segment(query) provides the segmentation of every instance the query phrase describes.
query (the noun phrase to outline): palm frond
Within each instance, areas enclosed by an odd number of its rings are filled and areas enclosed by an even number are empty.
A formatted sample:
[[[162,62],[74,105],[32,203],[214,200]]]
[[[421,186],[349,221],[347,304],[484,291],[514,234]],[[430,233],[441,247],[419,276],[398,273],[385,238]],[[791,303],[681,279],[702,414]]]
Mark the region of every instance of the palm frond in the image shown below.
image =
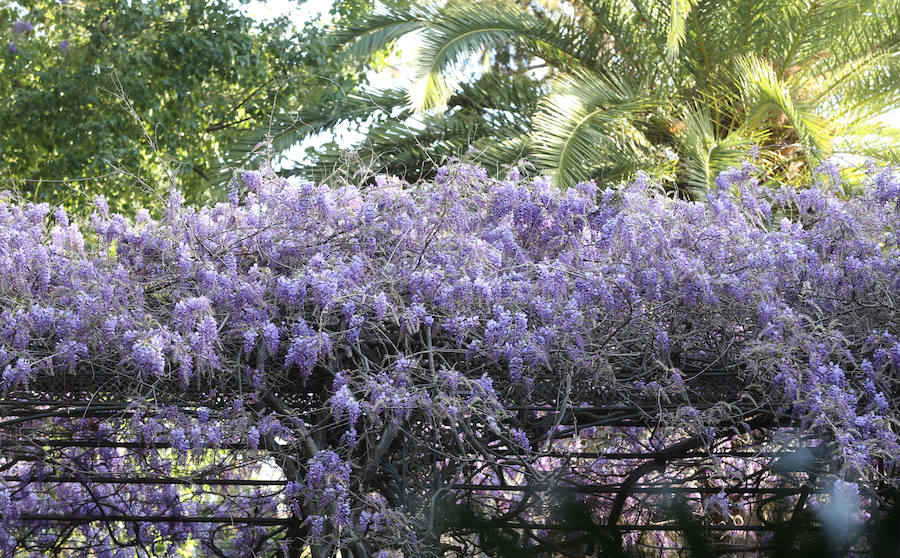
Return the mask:
[[[865,98],[870,91],[878,91],[891,88],[900,68],[900,51],[896,48],[891,51],[868,53],[859,57],[842,59],[840,63],[816,64],[814,69],[804,70],[801,78],[804,86],[810,90],[815,101],[826,102],[832,98],[838,98],[843,103],[847,95]]]
[[[783,52],[778,65],[777,75],[783,79],[797,68],[801,68],[831,50],[837,37],[849,35],[845,32],[847,27],[853,27],[866,10],[870,9],[876,0],[793,0],[781,3],[782,8],[779,18],[783,27],[781,49],[773,52]]]
[[[643,72],[654,66],[651,59],[658,54],[656,39],[648,30],[634,5],[627,0],[588,0],[583,2],[590,12],[591,22],[595,29],[593,35],[600,38],[602,33],[606,35],[613,41],[615,55],[621,58],[635,72]]]
[[[835,138],[834,145],[835,152],[853,154],[868,157],[882,163],[895,164],[900,164],[900,127],[894,126],[881,121],[873,120],[849,128],[839,136]]]
[[[249,130],[229,144],[222,155],[222,164],[212,170],[214,174],[228,173],[230,168],[246,166],[257,150],[261,147],[272,153],[282,153],[299,144],[307,138],[321,132],[332,130],[341,123],[362,122],[379,113],[396,113],[396,109],[402,109],[406,103],[405,91],[397,89],[379,91],[362,91],[348,96],[347,102],[330,108],[317,104],[294,111],[275,114],[269,120]],[[408,116],[401,113],[396,115],[399,119]]]
[[[684,180],[682,186],[693,199],[702,199],[708,190],[714,188],[715,177],[722,171],[739,164],[741,159],[759,137],[747,136],[734,131],[720,141],[716,138],[708,106],[703,105],[685,107],[682,119],[684,129],[679,138],[680,150],[684,158]]]
[[[871,117],[893,110],[900,106],[900,50],[875,56],[865,61],[859,61],[828,90],[827,94],[832,98],[839,101],[836,105],[838,116],[844,118],[852,114],[857,121],[864,121]]]
[[[429,7],[412,7],[409,11],[389,10],[376,12],[366,17],[343,24],[332,32],[329,40],[333,48],[339,49],[342,55],[351,60],[365,59],[401,37],[422,29],[434,13]]]
[[[568,57],[593,66],[597,47],[586,37],[578,33],[578,26],[568,18],[562,16],[552,21],[536,16],[511,4],[453,4],[425,29],[416,83],[410,92],[410,104],[418,112],[443,105],[451,94],[460,76],[460,71],[452,72],[453,66],[462,61],[466,55],[473,55],[488,49],[516,43],[546,57]]]
[[[738,82],[746,105],[746,120],[743,126],[750,130],[756,129],[769,118],[779,113],[785,116],[803,147],[805,157],[810,168],[830,149],[831,134],[828,128],[828,122],[804,106],[795,102],[792,91],[788,84],[777,76],[774,68],[770,63],[754,55],[741,56],[737,61]]]
[[[517,125],[524,132],[528,127],[528,120],[523,115],[534,114],[542,91],[539,83],[522,74],[500,74],[493,72],[486,72],[475,81],[462,83],[457,92],[447,100],[448,110],[455,111],[468,111],[489,124],[495,122],[502,126]]]
[[[897,150],[898,138],[888,141],[863,143],[854,145],[850,144],[846,144],[846,151],[855,155],[864,157],[874,160],[883,164],[900,165],[900,151]],[[845,152],[843,148],[836,151],[839,153]]]
[[[420,115],[409,114],[408,119],[387,116],[369,126],[364,140],[346,150],[333,145],[317,150],[316,159],[312,164],[302,165],[287,171],[286,175],[299,175],[312,180],[323,180],[336,171],[351,173],[361,170],[368,172],[385,172],[405,177],[411,181],[429,176],[446,157],[464,154],[471,149],[479,152],[479,162],[486,167],[498,168],[505,164],[511,163],[527,154],[527,132],[518,121],[495,118],[489,123],[475,111],[459,111],[452,114]]]
[[[668,175],[674,175],[674,162],[663,154],[657,151],[640,137],[638,132],[634,129],[627,126],[615,142],[610,141],[609,137],[597,145],[598,156],[589,170],[587,178],[593,179],[606,187],[613,186],[632,179],[638,171],[645,171],[656,180],[667,181]]]
[[[864,113],[874,108],[890,108],[898,102],[896,93],[900,88],[900,33],[900,0],[882,0],[842,21],[842,32],[833,34],[824,53],[804,62],[796,72],[798,83],[812,94],[811,101],[854,111],[863,108]]]
[[[669,12],[667,3],[653,0],[628,0],[635,13],[635,23],[639,23],[640,31],[655,47],[653,54],[657,59],[665,58],[669,19]]]
[[[533,121],[533,149],[536,159],[554,178],[560,186],[567,187],[589,177],[590,171],[604,152],[627,146],[626,137],[640,138],[640,133],[628,122],[635,114],[646,110],[652,106],[650,99],[640,93],[638,88],[620,78],[615,78],[592,72],[579,72],[557,79],[554,83],[551,91],[542,101]]]
[[[666,54],[670,61],[676,59],[681,43],[684,41],[686,33],[686,21],[697,0],[669,0],[669,18],[666,43]]]

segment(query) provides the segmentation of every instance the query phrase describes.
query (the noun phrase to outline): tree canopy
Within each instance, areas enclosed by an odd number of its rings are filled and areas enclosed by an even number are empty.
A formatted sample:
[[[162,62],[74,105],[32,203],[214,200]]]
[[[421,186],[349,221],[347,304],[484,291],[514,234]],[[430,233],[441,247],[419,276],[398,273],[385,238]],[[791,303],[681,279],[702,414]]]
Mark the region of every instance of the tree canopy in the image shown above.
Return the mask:
[[[341,88],[352,90],[361,73],[343,71],[325,46],[322,29],[311,24],[296,31],[285,17],[262,23],[249,18],[230,0],[201,1],[185,0],[59,2],[52,0],[5,2],[0,8],[0,32],[6,39],[0,52],[0,125],[4,131],[0,143],[0,176],[6,189],[13,187],[35,199],[64,204],[71,209],[88,206],[96,193],[103,192],[114,207],[135,207],[157,202],[176,182],[190,200],[208,200],[210,192],[223,192],[230,175],[222,169],[235,162],[235,154],[260,142],[274,117],[279,123],[314,106],[323,113],[346,100]],[[363,10],[365,2],[344,2],[346,11]]]
[[[392,173],[434,173],[435,165],[419,168],[426,154],[453,155],[473,145],[495,169],[527,156],[565,187],[592,176],[610,181],[644,170],[688,197],[702,197],[718,173],[737,163],[752,145],[758,145],[770,175],[783,179],[801,179],[829,154],[838,151],[895,163],[898,131],[877,118],[898,106],[900,43],[897,32],[900,7],[895,0],[850,1],[766,0],[689,0],[655,1],[591,0],[562,3],[551,9],[538,2],[442,2],[377,12],[361,19],[345,20],[334,38],[350,59],[359,58],[413,32],[421,35],[417,80],[408,91],[388,91],[372,97],[373,109],[383,109],[359,148],[372,150]],[[335,155],[324,153],[317,171],[331,164]],[[391,112],[406,109],[398,119]]]

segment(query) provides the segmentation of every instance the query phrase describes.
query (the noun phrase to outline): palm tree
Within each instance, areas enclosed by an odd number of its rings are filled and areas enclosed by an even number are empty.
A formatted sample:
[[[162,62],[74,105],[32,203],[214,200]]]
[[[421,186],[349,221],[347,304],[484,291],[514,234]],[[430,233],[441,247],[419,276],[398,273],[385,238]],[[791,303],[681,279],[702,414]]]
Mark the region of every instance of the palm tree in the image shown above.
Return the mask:
[[[482,160],[499,166],[527,157],[564,187],[588,178],[621,179],[643,168],[687,197],[702,197],[718,172],[740,160],[752,145],[763,146],[761,159],[775,176],[789,181],[814,168],[828,153],[847,153],[897,163],[900,131],[878,119],[900,105],[900,0],[577,0],[555,10],[501,0],[491,3],[452,0],[441,6],[384,11],[345,25],[333,36],[347,58],[363,60],[408,33],[422,34],[416,83],[407,91],[376,91],[360,101],[372,117],[361,147],[369,146],[388,170],[405,174],[428,173],[428,163],[421,163],[426,153],[451,154],[470,144],[482,151]],[[323,173],[337,162],[338,149],[323,150],[316,163],[297,172]],[[470,69],[478,56],[487,61],[478,72]]]

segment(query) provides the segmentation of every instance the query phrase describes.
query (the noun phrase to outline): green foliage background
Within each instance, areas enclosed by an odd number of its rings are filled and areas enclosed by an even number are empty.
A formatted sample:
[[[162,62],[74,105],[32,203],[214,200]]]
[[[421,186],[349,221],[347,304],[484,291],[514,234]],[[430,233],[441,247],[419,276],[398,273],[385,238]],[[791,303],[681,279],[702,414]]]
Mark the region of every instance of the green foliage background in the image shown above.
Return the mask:
[[[407,91],[379,93],[390,100],[407,110],[405,121],[383,117],[360,145],[379,155],[392,172],[415,167],[410,157],[425,152],[449,154],[471,143],[484,152],[482,163],[500,169],[526,156],[565,187],[590,177],[615,182],[644,169],[686,197],[701,198],[719,172],[737,163],[753,145],[760,145],[768,174],[792,182],[807,177],[827,155],[837,152],[896,164],[900,131],[878,119],[900,105],[900,3],[893,0],[577,0],[563,2],[511,0],[486,3],[467,0],[449,0],[384,11],[341,25],[334,37],[348,59],[361,59],[413,31],[423,36],[416,81]],[[332,164],[333,155],[322,153],[319,167],[310,167],[310,172],[322,171]]]
[[[333,27],[311,22],[296,30],[286,17],[263,23],[244,16],[235,0],[68,0],[18,0],[0,6],[0,189],[13,188],[30,197],[75,209],[89,207],[94,194],[104,192],[115,210],[152,204],[176,183],[193,203],[223,198],[231,169],[281,158],[283,174],[321,181],[337,173],[388,172],[412,181],[430,175],[445,158],[477,149],[480,163],[499,172],[525,158],[566,186],[590,177],[612,184],[644,169],[682,195],[701,199],[718,172],[738,162],[753,145],[760,145],[767,174],[789,181],[803,180],[829,153],[840,152],[897,164],[900,131],[878,119],[900,104],[900,8],[898,0],[507,0],[489,3],[469,1],[339,0],[330,3]],[[415,59],[419,80],[408,90],[393,84],[367,84],[371,70],[385,67],[398,38],[418,32],[423,44]],[[309,149],[301,161],[284,161],[286,151],[318,134],[330,139]],[[16,19],[30,20],[35,30],[22,34],[11,30]],[[363,139],[352,146],[339,137],[342,130],[361,132]]]
[[[0,3],[0,83],[0,189],[12,187],[33,198],[76,208],[86,207],[97,193],[104,192],[115,210],[150,203],[171,187],[166,169],[193,202],[219,196],[228,174],[222,166],[241,161],[229,156],[230,147],[246,144],[260,130],[266,131],[273,116],[281,123],[304,111],[319,113],[332,111],[346,102],[346,92],[362,80],[364,66],[348,72],[329,52],[322,28],[312,25],[295,31],[286,17],[261,23],[244,16],[233,2],[221,0],[156,0],[140,2],[121,0],[72,0],[65,6],[54,0],[38,0]],[[13,33],[11,24],[18,19],[30,21],[35,28],[29,33]],[[372,9],[367,2],[346,2],[342,9],[348,14]],[[62,40],[68,41],[68,50],[59,48]]]

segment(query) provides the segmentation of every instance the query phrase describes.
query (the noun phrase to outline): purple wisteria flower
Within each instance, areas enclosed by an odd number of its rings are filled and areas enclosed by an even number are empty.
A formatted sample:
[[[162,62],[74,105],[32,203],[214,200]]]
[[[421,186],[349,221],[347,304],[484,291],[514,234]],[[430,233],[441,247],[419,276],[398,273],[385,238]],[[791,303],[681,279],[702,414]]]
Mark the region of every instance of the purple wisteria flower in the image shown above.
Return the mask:
[[[259,190],[262,184],[262,177],[260,173],[255,171],[245,171],[240,173],[240,179],[246,189],[250,191],[255,191]]]
[[[33,26],[30,21],[24,20],[19,19],[19,20],[14,21],[11,27],[13,33],[20,34],[24,34],[29,33],[33,30]]]

